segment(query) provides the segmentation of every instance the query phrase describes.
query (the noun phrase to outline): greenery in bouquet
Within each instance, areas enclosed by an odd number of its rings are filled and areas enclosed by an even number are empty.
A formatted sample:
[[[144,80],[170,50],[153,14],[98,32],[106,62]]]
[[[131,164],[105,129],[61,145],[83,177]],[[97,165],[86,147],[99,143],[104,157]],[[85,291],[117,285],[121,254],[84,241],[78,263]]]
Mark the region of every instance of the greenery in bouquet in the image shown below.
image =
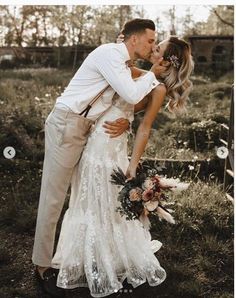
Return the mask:
[[[123,186],[119,192],[118,198],[120,205],[117,209],[118,212],[128,220],[139,219],[148,229],[150,226],[150,222],[148,218],[150,214],[156,215],[160,220],[164,219],[169,222],[174,224],[175,220],[171,214],[174,210],[168,207],[173,204],[170,200],[169,194],[172,192],[186,190],[190,184],[182,182],[178,179],[170,178],[160,175],[161,169],[160,167],[144,169],[141,164],[134,179],[128,180],[122,170],[118,167],[111,175],[111,183],[119,186]]]

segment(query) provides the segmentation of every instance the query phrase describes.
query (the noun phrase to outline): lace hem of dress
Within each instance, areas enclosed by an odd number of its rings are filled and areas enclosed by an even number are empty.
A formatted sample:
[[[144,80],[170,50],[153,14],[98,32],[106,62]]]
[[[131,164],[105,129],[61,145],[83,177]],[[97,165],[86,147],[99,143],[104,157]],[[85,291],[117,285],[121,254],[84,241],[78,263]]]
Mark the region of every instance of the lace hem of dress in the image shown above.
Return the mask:
[[[140,273],[136,273],[135,268],[129,270],[137,275],[135,277],[131,277],[130,272],[124,271],[126,272],[121,272],[117,274],[117,280],[113,284],[107,279],[103,281],[102,286],[100,277],[96,276],[96,274],[92,284],[88,284],[85,274],[78,278],[81,271],[81,267],[73,266],[73,267],[61,270],[58,276],[57,285],[58,287],[66,289],[74,289],[80,287],[85,287],[90,288],[90,293],[92,297],[98,298],[107,296],[117,292],[123,288],[122,284],[125,280],[135,288],[143,284],[144,284],[147,280],[150,286],[157,286],[165,280],[166,276],[166,272],[161,268],[155,269],[154,273],[151,269],[146,268],[146,271],[150,273],[143,274],[143,276],[140,276]],[[56,266],[53,267],[56,268]]]
[[[78,287],[89,287],[91,296],[96,297],[104,297],[116,292],[123,288],[122,283],[125,278],[127,278],[127,282],[132,284],[134,288],[144,283],[148,280],[149,285],[156,286],[163,282],[166,277],[166,272],[160,265],[153,253],[159,249],[163,244],[157,240],[151,240],[151,236],[149,232],[143,228],[141,223],[137,220],[130,222],[121,217],[113,218],[116,214],[108,213],[112,218],[106,219],[107,212],[103,214],[105,222],[101,227],[97,218],[99,207],[94,214],[89,210],[83,214],[81,208],[72,214],[67,211],[64,218],[61,237],[59,241],[57,252],[53,259],[52,266],[60,270],[58,275],[57,286],[66,289],[72,289]],[[97,203],[94,199],[93,204]]]

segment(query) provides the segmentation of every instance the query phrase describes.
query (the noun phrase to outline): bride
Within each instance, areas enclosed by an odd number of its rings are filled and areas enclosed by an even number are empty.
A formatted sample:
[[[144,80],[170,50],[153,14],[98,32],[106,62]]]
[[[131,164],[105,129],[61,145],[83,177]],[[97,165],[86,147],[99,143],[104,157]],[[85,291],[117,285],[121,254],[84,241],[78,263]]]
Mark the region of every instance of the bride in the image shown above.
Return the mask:
[[[80,161],[73,174],[71,188],[71,195],[68,208],[64,217],[56,252],[52,261],[52,267],[59,269],[57,281],[57,287],[68,289],[79,287],[89,287],[91,295],[95,297],[104,297],[118,291],[122,288],[122,282],[126,279],[134,288],[148,281],[150,286],[157,286],[165,280],[167,274],[160,264],[154,253],[163,245],[157,240],[151,241],[150,232],[142,226],[139,220],[128,221],[115,211],[119,203],[117,199],[119,187],[110,183],[110,176],[114,168],[120,167],[126,174],[130,178],[134,177],[138,163],[147,143],[152,124],[166,96],[170,99],[168,105],[170,111],[176,113],[184,109],[192,85],[189,79],[193,66],[190,47],[184,40],[172,36],[158,44],[150,59],[152,63],[163,56],[163,64],[167,66],[167,70],[157,79],[161,82],[149,95],[149,99],[145,98],[135,107],[118,97],[114,97],[112,106],[103,117],[99,119],[90,136]],[[145,109],[145,113],[137,132],[130,163],[127,154],[127,133],[115,138],[109,137],[103,126],[104,121],[110,121],[122,117],[133,121],[133,113]],[[145,72],[140,69],[131,66],[132,76],[137,79]]]

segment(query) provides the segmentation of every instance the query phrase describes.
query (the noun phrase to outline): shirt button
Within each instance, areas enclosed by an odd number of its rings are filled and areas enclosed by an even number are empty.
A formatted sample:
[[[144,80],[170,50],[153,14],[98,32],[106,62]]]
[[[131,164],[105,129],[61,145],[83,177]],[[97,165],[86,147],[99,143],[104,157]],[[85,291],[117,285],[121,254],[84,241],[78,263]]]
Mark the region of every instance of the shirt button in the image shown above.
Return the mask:
[[[154,83],[152,83],[152,86],[156,86],[156,84]]]

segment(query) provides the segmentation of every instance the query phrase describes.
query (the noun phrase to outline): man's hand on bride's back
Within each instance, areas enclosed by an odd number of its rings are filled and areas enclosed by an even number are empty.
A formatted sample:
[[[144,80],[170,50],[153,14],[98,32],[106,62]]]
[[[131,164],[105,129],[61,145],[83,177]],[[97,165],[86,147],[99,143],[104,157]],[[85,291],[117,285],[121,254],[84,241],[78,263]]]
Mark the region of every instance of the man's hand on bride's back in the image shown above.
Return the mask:
[[[110,135],[111,138],[114,138],[119,136],[125,132],[129,127],[129,122],[127,119],[123,118],[119,118],[114,121],[105,121],[103,125],[104,129],[105,127],[105,132]]]

